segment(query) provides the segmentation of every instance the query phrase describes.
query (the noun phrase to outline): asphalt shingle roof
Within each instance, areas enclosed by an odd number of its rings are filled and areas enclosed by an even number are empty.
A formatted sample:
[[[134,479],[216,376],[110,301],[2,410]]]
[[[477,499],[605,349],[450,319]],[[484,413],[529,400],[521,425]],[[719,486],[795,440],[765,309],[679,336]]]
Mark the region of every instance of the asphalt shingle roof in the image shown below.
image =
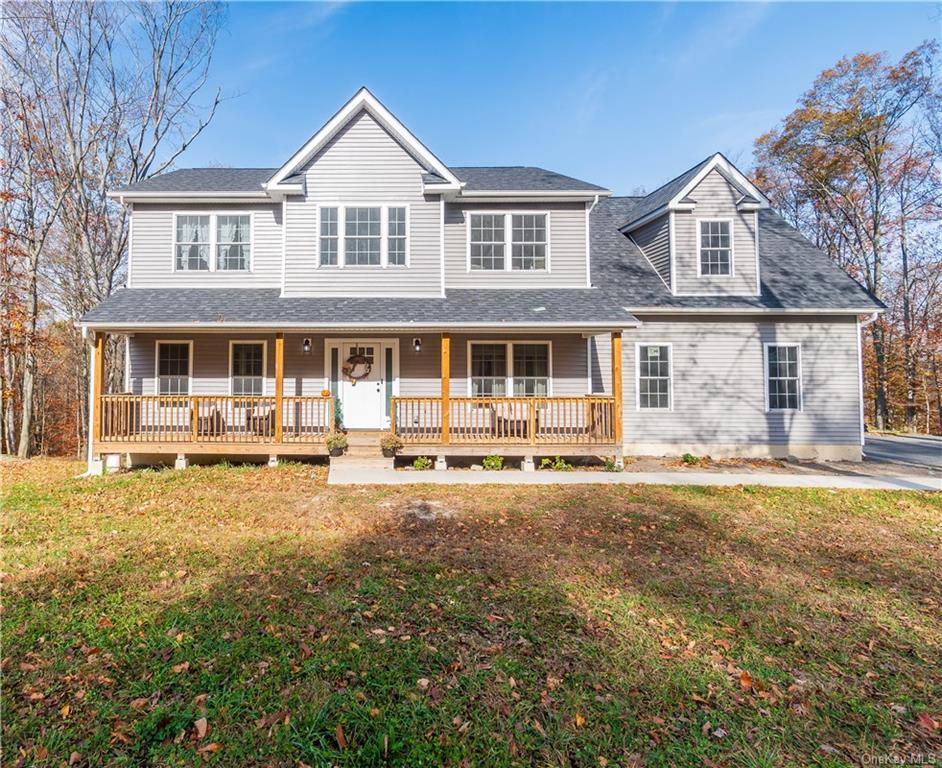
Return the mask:
[[[116,192],[262,192],[262,185],[279,169],[271,168],[189,168],[167,172],[136,183],[117,188]]]
[[[626,227],[668,204],[672,198],[682,190],[713,157],[712,155],[642,198],[636,198],[637,202],[630,215],[630,219],[619,223],[619,227]]]
[[[134,184],[117,188],[115,192],[261,192],[263,184],[277,172],[277,168],[190,168],[168,172]],[[471,190],[516,191],[551,191],[586,190],[603,192],[607,191],[602,187],[542,168],[522,167],[458,167],[449,169]],[[441,183],[445,181],[434,174],[425,174],[426,183]],[[303,180],[300,174],[285,180],[292,183]]]

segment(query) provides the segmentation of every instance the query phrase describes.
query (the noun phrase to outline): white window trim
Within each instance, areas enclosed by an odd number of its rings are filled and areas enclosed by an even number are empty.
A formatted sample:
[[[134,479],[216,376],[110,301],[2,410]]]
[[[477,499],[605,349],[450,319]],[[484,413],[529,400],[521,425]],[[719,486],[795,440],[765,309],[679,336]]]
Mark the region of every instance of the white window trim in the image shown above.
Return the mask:
[[[263,339],[230,339],[228,347],[228,395],[233,396],[233,388],[232,384],[233,378],[234,344],[254,344],[263,346],[263,372],[262,376],[263,384],[261,396],[267,396],[268,392],[267,340]],[[247,395],[243,397],[253,397]]]
[[[697,247],[697,272],[699,277],[721,279],[725,280],[735,277],[734,217],[702,217],[700,218],[695,218],[695,228]],[[730,241],[730,270],[728,274],[710,274],[702,271],[702,245],[701,222],[705,223],[720,222],[726,222],[729,224]]]
[[[803,413],[804,399],[803,394],[802,347],[801,342],[764,342],[763,347],[763,381],[765,400],[765,413]],[[797,349],[798,353],[797,361],[798,365],[798,408],[771,408],[770,404],[769,373],[769,347],[789,347]]]
[[[350,202],[345,204],[338,201],[323,201],[317,203],[316,221],[317,269],[340,269],[347,268],[359,270],[364,269],[405,269],[411,266],[411,205],[406,203]],[[345,260],[345,244],[346,212],[348,208],[380,208],[380,265],[367,265],[347,264]],[[404,208],[406,220],[405,245],[405,265],[393,264],[388,263],[389,215],[389,208]],[[337,240],[338,249],[337,264],[323,264],[321,258],[321,211],[325,208],[337,208],[338,229]]]
[[[475,397],[472,393],[472,358],[471,353],[473,345],[499,345],[503,344],[506,348],[506,356],[505,395],[496,397],[518,397],[513,394],[513,349],[514,345],[542,344],[548,347],[547,357],[548,369],[547,397],[553,397],[553,344],[551,340],[541,339],[515,339],[511,341],[504,341],[500,339],[469,339],[466,344],[466,388],[468,397]],[[488,398],[491,396],[478,396],[484,398]]]
[[[635,342],[635,399],[637,412],[674,412],[674,393],[673,388],[674,380],[673,367],[674,359],[672,343],[658,340],[649,340]],[[650,407],[642,408],[640,404],[640,348],[650,346],[664,346],[668,348],[669,361],[668,376],[668,406],[664,408],[660,407],[654,408]]]
[[[159,339],[155,342],[154,365],[154,394],[158,396],[174,397],[191,396],[193,387],[194,348],[193,339]],[[189,347],[188,360],[187,391],[185,395],[162,395],[160,392],[159,356],[160,346],[165,344],[185,344]]]
[[[223,274],[250,274],[254,272],[255,252],[256,245],[255,240],[256,222],[255,211],[195,210],[193,211],[174,211],[172,216],[171,255],[171,269],[173,273],[190,274],[201,274],[219,272]],[[219,215],[226,216],[248,216],[250,220],[250,232],[249,243],[250,251],[248,268],[243,270],[220,270],[216,269],[217,255],[217,219]],[[181,216],[209,216],[209,242],[210,254],[208,270],[177,269],[176,254],[177,219]]]
[[[466,240],[466,273],[482,274],[508,272],[528,274],[549,274],[551,270],[551,210],[521,210],[465,209],[463,212],[465,216]],[[512,269],[512,219],[513,215],[540,215],[545,216],[546,239],[545,244],[546,248],[545,269]],[[471,269],[471,217],[475,215],[504,215],[504,270]]]

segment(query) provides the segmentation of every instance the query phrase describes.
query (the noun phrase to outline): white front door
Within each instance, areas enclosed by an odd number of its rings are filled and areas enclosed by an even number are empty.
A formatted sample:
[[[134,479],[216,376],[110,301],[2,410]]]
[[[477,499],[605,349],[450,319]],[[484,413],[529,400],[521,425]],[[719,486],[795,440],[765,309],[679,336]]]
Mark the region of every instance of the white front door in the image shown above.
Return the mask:
[[[384,388],[382,346],[379,341],[358,341],[342,343],[340,361],[341,367],[354,356],[364,357],[371,368],[363,378],[355,379],[343,374],[340,383],[343,425],[349,429],[381,429],[384,424]],[[362,374],[364,367],[360,367],[351,371],[355,375]]]

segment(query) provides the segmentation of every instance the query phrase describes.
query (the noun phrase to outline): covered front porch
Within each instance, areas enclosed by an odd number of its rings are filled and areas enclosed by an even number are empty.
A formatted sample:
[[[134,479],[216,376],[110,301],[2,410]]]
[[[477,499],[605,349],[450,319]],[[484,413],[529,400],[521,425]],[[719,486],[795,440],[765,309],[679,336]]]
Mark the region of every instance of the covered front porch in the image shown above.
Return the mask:
[[[589,342],[597,332],[512,333],[439,331],[405,334],[400,331],[259,332],[235,329],[198,333],[137,331],[128,337],[126,378],[122,392],[104,393],[105,331],[92,333],[93,439],[89,459],[93,469],[110,456],[140,457],[140,464],[165,457],[185,466],[188,456],[278,457],[327,455],[326,437],[334,431],[360,432],[379,454],[379,437],[387,431],[399,436],[402,455],[471,456],[498,453],[508,456],[571,455],[621,456],[622,439],[620,330],[609,332],[613,352],[610,375],[593,372],[600,383],[594,386]]]

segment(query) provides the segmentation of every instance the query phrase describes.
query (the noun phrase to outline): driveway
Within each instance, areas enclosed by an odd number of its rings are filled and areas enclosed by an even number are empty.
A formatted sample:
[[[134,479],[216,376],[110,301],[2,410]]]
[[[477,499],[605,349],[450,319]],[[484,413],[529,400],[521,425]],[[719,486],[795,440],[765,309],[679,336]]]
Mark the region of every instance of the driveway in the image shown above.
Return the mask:
[[[867,435],[864,449],[865,461],[887,462],[923,470],[942,470],[942,438],[926,436],[909,436]]]

